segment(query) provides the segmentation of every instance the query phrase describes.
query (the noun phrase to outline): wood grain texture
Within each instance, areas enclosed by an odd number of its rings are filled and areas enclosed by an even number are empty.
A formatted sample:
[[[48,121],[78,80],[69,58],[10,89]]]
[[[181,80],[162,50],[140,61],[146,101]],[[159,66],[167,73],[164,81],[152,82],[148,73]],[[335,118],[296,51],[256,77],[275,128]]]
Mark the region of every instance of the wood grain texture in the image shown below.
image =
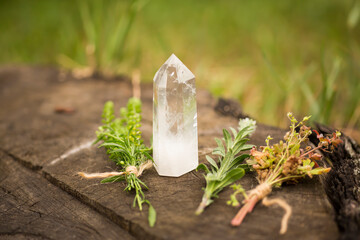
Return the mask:
[[[325,191],[333,207],[336,214],[336,220],[341,235],[339,239],[343,240],[356,239],[360,239],[360,145],[356,143],[353,139],[343,134],[341,137],[343,143],[332,152],[322,151],[322,154],[328,159],[332,169],[327,175],[323,176],[322,180]],[[318,132],[325,135],[334,132],[334,129],[318,124],[317,125]],[[319,141],[317,138],[315,132],[310,137],[310,141],[316,145]]]
[[[205,182],[202,174],[194,171],[177,178],[159,177],[154,169],[145,172],[141,178],[150,188],[145,194],[157,211],[158,220],[154,228],[150,228],[147,223],[147,208],[141,212],[132,206],[134,194],[123,192],[125,183],[100,184],[98,180],[84,180],[75,174],[79,171],[95,172],[116,170],[116,166],[109,161],[104,151],[95,146],[82,150],[53,164],[49,164],[68,150],[94,138],[96,126],[100,124],[102,107],[106,100],[114,100],[116,109],[124,106],[131,94],[131,85],[125,80],[90,79],[82,80],[67,79],[61,83],[58,71],[52,69],[32,68],[0,68],[1,99],[0,124],[0,146],[5,151],[27,167],[38,170],[48,181],[75,197],[78,201],[91,207],[118,226],[120,226],[138,239],[314,239],[336,239],[339,235],[334,219],[332,209],[328,202],[318,178],[308,179],[297,185],[287,185],[280,189],[275,189],[269,197],[282,197],[293,207],[293,215],[290,219],[288,232],[283,236],[278,235],[283,210],[276,207],[265,207],[259,204],[245,220],[241,227],[236,228],[230,227],[230,221],[238,209],[225,205],[232,190],[227,189],[221,193],[218,199],[200,216],[195,216],[194,212],[201,199]],[[199,90],[197,94],[198,103],[199,161],[204,162],[206,154],[216,145],[213,137],[222,137],[222,128],[236,127],[238,119],[231,115],[227,116],[214,110],[218,103],[207,91]],[[148,144],[152,134],[152,84],[144,84],[142,88],[143,114],[143,136]],[[251,138],[251,142],[257,145],[262,145],[267,135],[274,137],[274,141],[278,140],[284,135],[284,130],[259,124],[256,132]],[[58,105],[64,105],[77,109],[72,115],[56,114],[52,109]],[[250,172],[240,181],[247,190],[257,185],[254,176]],[[29,77],[38,74],[42,79],[33,86],[28,81],[36,81],[35,77]],[[13,94],[21,94],[21,101]]]
[[[1,201],[0,206],[0,238],[17,239],[87,239],[134,239],[126,231],[92,209],[78,201],[77,199],[51,184],[38,173],[32,171],[25,168],[5,154],[0,152],[0,197]]]

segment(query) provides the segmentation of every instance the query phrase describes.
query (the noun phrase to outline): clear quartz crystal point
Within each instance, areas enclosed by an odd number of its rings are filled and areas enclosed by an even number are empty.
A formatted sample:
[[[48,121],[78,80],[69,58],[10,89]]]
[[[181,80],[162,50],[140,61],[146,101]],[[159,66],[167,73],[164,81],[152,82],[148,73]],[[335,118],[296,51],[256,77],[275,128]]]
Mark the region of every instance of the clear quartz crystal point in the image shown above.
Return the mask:
[[[153,156],[156,169],[159,175],[177,177],[182,175],[194,169],[198,166],[198,149],[197,126],[196,92],[195,83],[195,76],[173,53],[156,73],[154,78],[153,103]]]

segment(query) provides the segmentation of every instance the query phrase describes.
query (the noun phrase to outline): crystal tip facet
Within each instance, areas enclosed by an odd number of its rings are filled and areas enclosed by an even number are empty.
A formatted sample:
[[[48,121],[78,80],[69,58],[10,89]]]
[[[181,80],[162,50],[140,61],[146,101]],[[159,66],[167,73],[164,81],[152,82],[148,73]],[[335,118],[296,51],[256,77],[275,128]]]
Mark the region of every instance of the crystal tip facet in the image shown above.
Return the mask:
[[[171,65],[172,64],[183,64],[179,58],[173,53],[172,53],[170,57],[166,60],[165,64]]]
[[[181,80],[179,81],[185,82],[187,81],[195,78],[195,76],[182,62],[173,52],[171,55],[164,64],[165,65],[167,65],[167,67],[172,66],[172,67],[176,67],[178,78]]]

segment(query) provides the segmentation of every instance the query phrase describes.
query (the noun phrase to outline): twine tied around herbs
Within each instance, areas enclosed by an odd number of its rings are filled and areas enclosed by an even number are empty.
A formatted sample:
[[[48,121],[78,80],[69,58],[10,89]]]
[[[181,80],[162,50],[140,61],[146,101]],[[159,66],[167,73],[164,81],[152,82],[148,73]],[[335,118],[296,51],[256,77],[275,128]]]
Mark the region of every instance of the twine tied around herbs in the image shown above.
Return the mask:
[[[283,216],[281,223],[280,234],[282,234],[286,233],[288,226],[288,221],[292,213],[292,209],[290,205],[286,203],[287,202],[282,199],[278,198],[268,199],[266,196],[271,193],[272,189],[271,185],[267,183],[263,183],[259,185],[256,188],[251,191],[250,190],[249,199],[253,197],[257,198],[257,200],[261,200],[262,198],[262,204],[267,207],[276,204],[282,208],[284,209],[285,213]]]
[[[134,166],[127,166],[124,172],[110,172],[96,173],[92,173],[78,172],[78,176],[79,175],[84,178],[88,179],[99,178],[106,178],[114,176],[118,176],[126,174],[133,174],[137,177],[141,176],[144,170],[149,169],[153,166],[153,164],[151,160],[148,160],[148,161],[141,164],[138,168]]]
[[[263,183],[259,185],[254,189],[249,192],[249,199],[253,197],[255,197],[259,200],[263,199],[264,198],[269,194],[271,193],[272,189],[271,185],[267,183]]]

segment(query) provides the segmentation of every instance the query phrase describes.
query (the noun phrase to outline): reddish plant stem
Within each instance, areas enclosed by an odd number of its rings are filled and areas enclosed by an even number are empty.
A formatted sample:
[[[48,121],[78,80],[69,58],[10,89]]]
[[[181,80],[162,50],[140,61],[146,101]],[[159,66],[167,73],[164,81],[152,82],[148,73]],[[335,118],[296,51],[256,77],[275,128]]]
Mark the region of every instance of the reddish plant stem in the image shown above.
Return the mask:
[[[321,148],[323,146],[319,146],[315,148],[314,148],[311,150],[307,152],[306,152],[299,157],[302,158],[311,153]]]
[[[233,226],[238,226],[240,225],[247,214],[248,213],[252,212],[252,211],[256,204],[259,200],[257,195],[252,195],[246,202],[244,206],[240,209],[236,216],[232,219],[231,224]]]

